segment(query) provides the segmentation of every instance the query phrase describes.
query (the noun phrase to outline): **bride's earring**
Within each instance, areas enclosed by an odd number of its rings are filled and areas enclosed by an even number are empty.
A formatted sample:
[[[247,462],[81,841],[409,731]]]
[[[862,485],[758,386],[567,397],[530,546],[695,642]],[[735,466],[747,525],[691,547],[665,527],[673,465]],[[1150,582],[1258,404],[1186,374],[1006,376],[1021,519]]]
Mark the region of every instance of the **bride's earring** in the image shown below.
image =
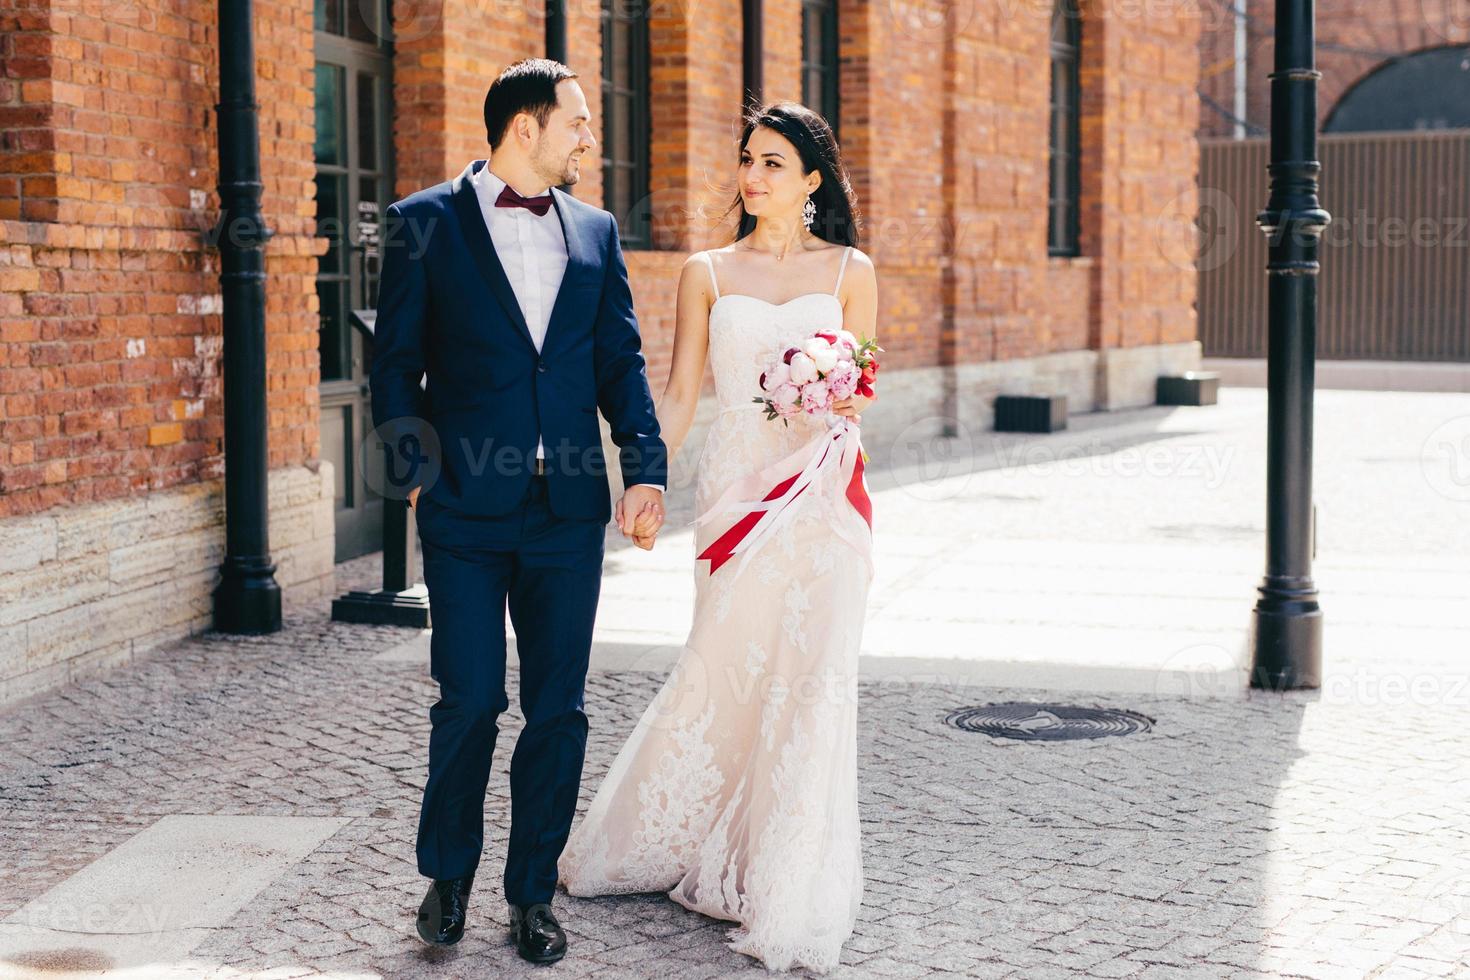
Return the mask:
[[[802,219],[805,227],[809,230],[815,218],[816,208],[812,199],[809,195],[803,207]]]

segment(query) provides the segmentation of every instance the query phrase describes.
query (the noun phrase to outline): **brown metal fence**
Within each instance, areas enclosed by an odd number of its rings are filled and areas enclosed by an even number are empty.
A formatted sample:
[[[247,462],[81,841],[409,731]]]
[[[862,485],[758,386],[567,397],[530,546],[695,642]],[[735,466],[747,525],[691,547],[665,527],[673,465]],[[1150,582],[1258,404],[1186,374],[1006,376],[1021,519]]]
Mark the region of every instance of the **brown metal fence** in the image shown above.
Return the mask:
[[[1320,200],[1332,217],[1319,249],[1317,356],[1321,358],[1441,361],[1470,361],[1470,130],[1321,135],[1317,144],[1322,165]],[[1201,139],[1199,291],[1198,306],[1200,337],[1206,356],[1264,357],[1267,349],[1266,236],[1254,220],[1268,198],[1268,141],[1264,139]]]

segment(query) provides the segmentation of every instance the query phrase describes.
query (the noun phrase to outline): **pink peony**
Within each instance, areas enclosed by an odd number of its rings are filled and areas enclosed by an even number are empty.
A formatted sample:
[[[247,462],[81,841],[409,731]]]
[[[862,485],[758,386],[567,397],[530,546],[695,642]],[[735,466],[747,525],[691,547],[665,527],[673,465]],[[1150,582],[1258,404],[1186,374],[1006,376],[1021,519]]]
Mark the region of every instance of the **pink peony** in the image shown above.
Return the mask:
[[[778,414],[784,417],[791,417],[800,411],[801,390],[795,385],[788,382],[777,387],[772,394],[771,401]]]
[[[842,361],[827,375],[826,379],[832,398],[836,401],[841,401],[852,396],[856,389],[860,376],[860,372],[852,361]]]
[[[801,390],[802,410],[811,415],[825,415],[830,409],[832,400],[828,384],[824,381],[814,381],[804,385]]]

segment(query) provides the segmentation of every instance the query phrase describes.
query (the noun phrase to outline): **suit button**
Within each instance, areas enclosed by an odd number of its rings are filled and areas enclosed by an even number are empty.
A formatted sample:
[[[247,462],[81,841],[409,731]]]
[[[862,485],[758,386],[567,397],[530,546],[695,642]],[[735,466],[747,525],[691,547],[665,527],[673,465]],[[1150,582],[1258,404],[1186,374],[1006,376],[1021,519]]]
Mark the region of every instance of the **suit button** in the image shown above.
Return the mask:
[[[538,362],[537,369],[539,373],[544,373],[547,371],[547,367],[544,361],[540,361],[542,362]]]

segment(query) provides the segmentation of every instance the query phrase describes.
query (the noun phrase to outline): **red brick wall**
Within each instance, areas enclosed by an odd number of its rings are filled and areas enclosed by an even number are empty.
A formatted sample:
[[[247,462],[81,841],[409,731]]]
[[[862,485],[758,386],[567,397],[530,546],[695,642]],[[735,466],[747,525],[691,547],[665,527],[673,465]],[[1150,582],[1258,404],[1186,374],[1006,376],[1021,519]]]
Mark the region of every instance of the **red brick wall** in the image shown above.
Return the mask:
[[[696,4],[653,4],[649,26],[651,61],[650,195],[654,203],[656,249],[625,252],[653,393],[659,395],[669,373],[674,332],[674,288],[687,252],[725,243],[709,216],[722,211],[733,193],[734,150],[739,109],[739,83],[730,84],[731,64],[738,75],[741,56],[739,4],[721,1]],[[602,57],[601,30],[596,4],[569,4],[568,55],[594,115],[594,132],[600,137]],[[602,205],[601,145],[583,160],[582,177],[574,191],[579,199]]]
[[[1192,339],[1194,280],[1178,225],[1193,212],[1198,18],[1141,15],[1138,6],[1087,5],[1083,47],[1083,258],[1046,257],[1048,12],[986,0],[970,4],[841,0],[841,134],[864,223],[864,246],[880,268],[880,334],[894,367],[1013,358],[1054,351]],[[222,464],[218,255],[203,244],[204,229],[216,218],[217,41],[212,2],[148,3],[99,17],[0,10],[0,116],[7,129],[0,157],[0,516],[159,488],[220,474]],[[672,343],[675,281],[686,252],[727,240],[713,221],[733,196],[740,90],[740,3],[706,0],[698,4],[658,4],[653,21],[653,179],[661,248],[627,253],[653,385],[662,390]],[[303,462],[318,456],[315,269],[325,242],[313,237],[313,58],[311,6],[264,0],[256,6],[265,209],[270,228],[268,332],[271,466]],[[481,108],[487,84],[508,62],[543,50],[541,5],[395,0],[400,21],[414,25],[395,50],[397,196],[446,179],[487,152]],[[766,0],[766,98],[799,98],[800,8],[799,0]],[[596,116],[601,112],[599,5],[569,4],[569,57]],[[601,202],[601,161],[586,159],[577,196]]]
[[[1105,293],[1112,301],[1094,323],[1103,348],[1190,341],[1198,335],[1193,304],[1196,285],[1191,261],[1196,233],[1192,223],[1197,207],[1198,144],[1195,135],[1199,106],[1196,90],[1199,21],[1195,16],[1161,17],[1148,15],[1148,6],[1095,4],[1084,8],[1084,49],[1089,28],[1097,27],[1104,36],[1105,80],[1093,78],[1093,87],[1104,91],[1106,147],[1113,159],[1092,173],[1092,193],[1083,206],[1097,208],[1098,250]]]
[[[457,175],[470,160],[490,156],[483,118],[483,102],[490,83],[507,64],[543,51],[544,27],[541,4],[449,0],[440,6],[419,0],[393,0],[396,18],[416,25],[407,38],[399,41],[394,48],[394,141],[396,160],[396,188],[400,197]]]
[[[0,171],[0,516],[32,512],[68,502],[119,497],[211,477],[222,472],[218,254],[205,246],[205,233],[218,214],[215,112],[218,90],[215,6],[211,3],[162,4],[154,0],[89,16],[71,5],[0,14],[5,60],[0,96],[7,131]],[[265,215],[275,234],[267,249],[270,463],[275,468],[317,457],[317,364],[312,186],[312,92],[311,7],[264,1],[256,6]]]
[[[1318,120],[1320,124],[1352,85],[1394,56],[1423,49],[1470,42],[1470,21],[1463,0],[1425,0],[1403,5],[1361,0],[1316,4],[1317,69],[1323,74],[1318,84]],[[1269,128],[1269,79],[1273,56],[1274,4],[1268,0],[1247,0],[1246,120],[1264,131]],[[1202,93],[1228,110],[1234,106],[1234,22],[1227,12],[1207,4],[1199,49]],[[1232,136],[1232,121],[1205,105],[1201,112],[1200,136]]]

